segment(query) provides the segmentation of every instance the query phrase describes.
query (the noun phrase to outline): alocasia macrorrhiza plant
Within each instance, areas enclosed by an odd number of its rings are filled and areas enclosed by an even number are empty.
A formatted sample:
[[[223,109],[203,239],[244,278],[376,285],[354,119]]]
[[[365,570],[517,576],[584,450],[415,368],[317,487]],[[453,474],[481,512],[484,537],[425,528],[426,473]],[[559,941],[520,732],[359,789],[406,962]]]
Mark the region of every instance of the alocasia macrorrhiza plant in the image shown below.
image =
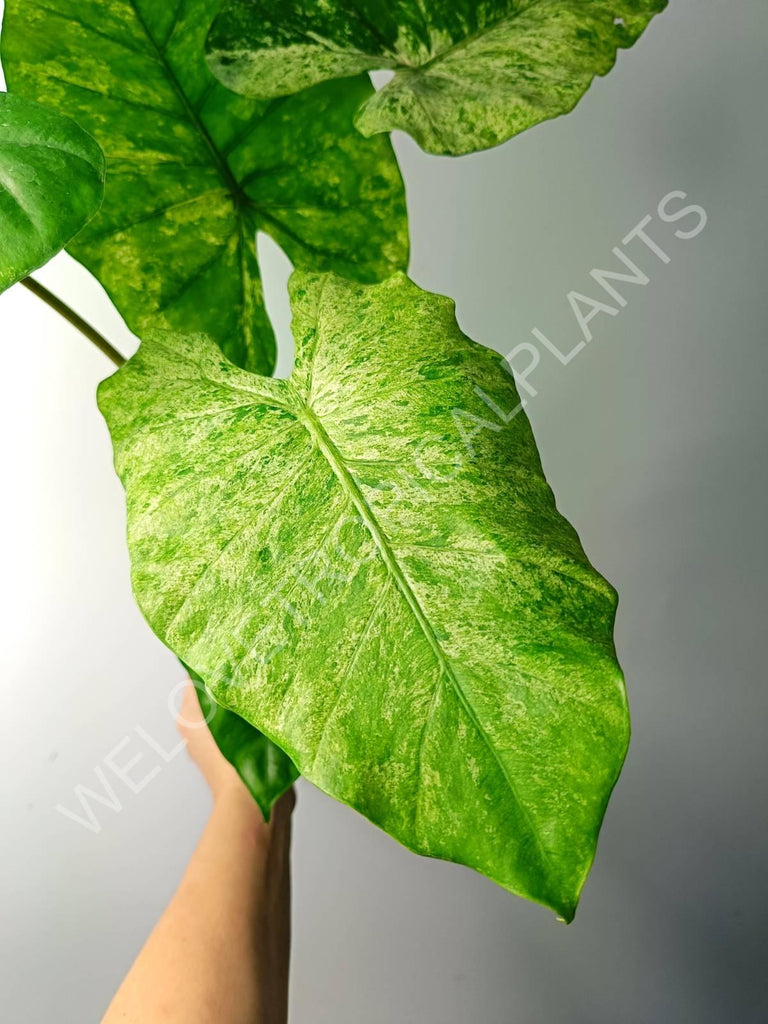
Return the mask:
[[[137,354],[98,389],[126,492],[133,591],[154,632],[190,669],[220,748],[237,768],[265,813],[300,773],[419,853],[463,863],[571,920],[591,863],[605,806],[626,752],[629,728],[624,685],[612,644],[615,592],[590,565],[574,531],[557,511],[511,377],[494,353],[461,334],[449,299],[422,291],[406,278],[408,245],[403,186],[386,131],[403,127],[429,152],[457,154],[483,149],[573,107],[596,74],[604,74],[665,5],[664,0],[357,1],[221,0],[8,0],[0,45],[10,94],[0,98],[0,283],[8,287],[65,245],[98,278],[142,343]],[[269,233],[293,261],[294,367],[289,379],[274,379],[275,344],[264,303],[255,244],[257,230]],[[56,184],[39,188],[52,164],[44,148],[19,158],[19,148],[44,138],[58,154]],[[375,93],[364,72],[392,68],[395,78]]]

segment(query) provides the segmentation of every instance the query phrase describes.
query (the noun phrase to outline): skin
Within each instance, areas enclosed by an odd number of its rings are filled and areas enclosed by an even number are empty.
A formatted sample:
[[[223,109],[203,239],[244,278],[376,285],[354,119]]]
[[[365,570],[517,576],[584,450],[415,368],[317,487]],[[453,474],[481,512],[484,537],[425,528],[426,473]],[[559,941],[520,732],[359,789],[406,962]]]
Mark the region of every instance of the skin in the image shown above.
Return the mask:
[[[209,784],[214,800],[211,815],[176,893],[114,997],[101,1024],[267,1024],[286,1024],[290,938],[290,852],[291,816],[296,798],[291,790],[275,806],[268,825],[232,766],[220,754],[203,720],[192,684],[186,690],[179,718],[179,731],[188,742],[188,750]]]

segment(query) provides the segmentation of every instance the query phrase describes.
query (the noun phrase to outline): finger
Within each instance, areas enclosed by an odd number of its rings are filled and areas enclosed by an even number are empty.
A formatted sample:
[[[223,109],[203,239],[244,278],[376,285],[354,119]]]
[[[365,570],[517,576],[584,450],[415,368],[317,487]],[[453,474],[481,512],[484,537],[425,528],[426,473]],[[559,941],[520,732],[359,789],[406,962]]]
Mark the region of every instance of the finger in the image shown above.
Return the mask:
[[[197,730],[206,725],[203,717],[195,687],[190,681],[185,688],[180,708],[177,717],[177,726],[180,732],[184,733],[193,730]]]

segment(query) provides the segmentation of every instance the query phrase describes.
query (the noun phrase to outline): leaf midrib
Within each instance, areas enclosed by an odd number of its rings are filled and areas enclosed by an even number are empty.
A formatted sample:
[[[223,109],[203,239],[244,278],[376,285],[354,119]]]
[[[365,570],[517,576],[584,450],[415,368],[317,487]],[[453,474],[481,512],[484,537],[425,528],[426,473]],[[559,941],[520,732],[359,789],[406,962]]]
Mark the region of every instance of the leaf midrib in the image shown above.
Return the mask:
[[[462,49],[492,30],[505,21],[517,18],[531,8],[501,14],[496,19],[470,35],[466,36],[435,54],[427,60],[419,64],[413,64],[402,57],[384,38],[371,22],[352,4],[352,10],[347,12],[357,19],[379,42],[381,49],[380,53],[372,54],[350,47],[349,50],[329,44],[324,38],[313,32],[308,31],[304,32],[305,37],[322,46],[330,52],[343,54],[350,51],[370,61],[380,61],[380,69],[394,69],[399,73],[418,73],[452,52]]]
[[[542,0],[533,0],[533,2],[524,8],[513,11],[509,11],[503,14],[477,31],[464,37],[419,65],[411,65],[404,61],[398,61],[399,66],[398,74],[406,74],[417,75],[428,70],[434,64],[459,51],[468,47],[473,43],[487,34],[495,30],[506,22],[513,22],[521,18],[530,12],[532,8],[541,5]]]
[[[413,613],[439,664],[441,671],[431,708],[444,676],[450,682],[461,705],[501,772],[528,828],[543,862],[551,865],[551,860],[529,813],[518,793],[515,784],[469,700],[422,607],[403,571],[388,539],[351,473],[348,469],[340,452],[311,406],[305,404],[298,416],[335,474],[340,484],[354,505],[377,546],[388,570]]]
[[[38,149],[43,151],[60,153],[83,163],[89,168],[99,174],[101,173],[99,165],[95,164],[88,156],[83,153],[57,143],[37,141],[22,142],[0,136],[0,152],[10,149],[19,149],[23,150]]]
[[[155,58],[162,68],[176,96],[181,103],[190,122],[197,130],[211,156],[215,166],[232,198],[237,226],[239,256],[244,312],[249,300],[246,293],[248,272],[245,263],[245,251],[247,228],[252,227],[255,235],[258,224],[252,221],[249,225],[247,213],[255,214],[256,218],[266,222],[292,239],[295,243],[319,256],[326,256],[330,252],[310,244],[298,235],[280,219],[258,205],[247,193],[232,171],[207,129],[199,113],[189,99],[162,47],[158,44],[134,0],[128,0],[140,26],[153,50]],[[244,342],[250,357],[254,336],[252,322],[246,325],[244,315],[243,328]],[[212,86],[216,86],[216,79],[211,75]]]
[[[128,0],[136,18],[152,48],[156,57],[177,97],[182,104],[191,123],[195,126],[209,151],[217,169],[230,190],[237,205],[245,205],[249,201],[218,149],[199,114],[190,101],[165,53],[155,39],[146,21],[137,6],[135,0]]]
[[[157,59],[178,99],[182,104],[191,124],[195,127],[209,152],[215,166],[231,196],[237,228],[238,253],[243,314],[241,324],[246,359],[249,363],[253,357],[254,329],[251,310],[249,316],[249,273],[246,263],[245,247],[248,243],[247,238],[246,212],[250,209],[260,212],[235,177],[225,158],[216,145],[198,111],[190,101],[175,72],[166,54],[166,49],[175,29],[175,23],[165,44],[162,48],[152,34],[146,21],[137,6],[135,0],[130,0],[131,7],[154,52]],[[211,74],[211,85],[217,84]]]
[[[294,234],[280,221],[261,208],[247,193],[230,168],[223,154],[219,149],[208,131],[199,113],[189,99],[162,47],[156,41],[134,0],[129,0],[132,9],[154,52],[155,58],[162,67],[167,78],[177,97],[182,104],[190,122],[196,129],[204,142],[218,171],[231,195],[234,202],[241,233],[245,226],[244,211],[250,210],[273,223],[305,248],[312,248],[302,239]],[[216,79],[211,75],[210,87],[216,87]]]
[[[467,47],[506,21],[513,21],[531,9],[532,4],[523,9],[503,14],[492,22],[487,24],[482,28],[471,34],[464,37],[438,53],[425,62],[415,66],[403,63],[403,68],[415,73],[423,72],[436,62],[443,59],[449,55]]]

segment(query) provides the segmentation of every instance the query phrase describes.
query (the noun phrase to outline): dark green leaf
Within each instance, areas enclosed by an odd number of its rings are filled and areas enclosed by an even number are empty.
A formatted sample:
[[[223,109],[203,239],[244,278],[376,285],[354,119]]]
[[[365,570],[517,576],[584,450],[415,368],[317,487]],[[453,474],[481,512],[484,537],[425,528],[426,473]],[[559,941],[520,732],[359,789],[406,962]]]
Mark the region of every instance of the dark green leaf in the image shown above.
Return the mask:
[[[218,705],[207,690],[202,679],[185,665],[195,685],[197,694],[203,715],[220,750],[237,771],[263,813],[265,820],[269,821],[272,806],[293,784],[300,775],[287,755],[261,733],[238,715]]]
[[[0,292],[6,289],[45,263],[69,242],[96,212],[101,202],[104,188],[104,158],[96,142],[72,121],[18,96],[0,92]]]
[[[158,636],[209,682],[213,695],[282,746],[302,773],[329,794],[353,806],[416,852],[462,862],[571,919],[591,862],[605,806],[629,741],[625,691],[612,644],[615,592],[591,567],[574,531],[556,510],[525,414],[511,415],[519,398],[497,355],[461,335],[450,300],[421,291],[401,274],[378,286],[360,286],[332,276],[295,274],[291,282],[297,362],[289,380],[262,378],[234,367],[207,338],[149,333],[135,358],[100,386],[99,401],[112,433],[118,472],[126,487],[133,586],[143,612]]]
[[[154,0],[6,0],[1,52],[6,76],[13,90],[74,116],[103,146],[109,167],[103,210],[69,250],[99,278],[134,332],[150,325],[211,334],[238,365],[269,373],[274,365],[274,339],[266,316],[255,248],[256,231],[269,232],[297,266],[318,270],[330,269],[357,280],[374,281],[407,264],[407,231],[402,183],[388,140],[365,141],[352,127],[353,113],[373,92],[365,78],[327,84],[282,102],[252,102],[221,88],[204,65],[203,41],[221,0],[169,3]]]
[[[228,0],[213,28],[208,43],[209,62],[222,83],[247,96],[269,97],[285,95],[315,83],[375,69],[395,69],[394,79],[361,106],[356,123],[365,136],[400,128],[410,133],[426,151],[441,154],[462,154],[491,147],[542,121],[572,110],[595,77],[611,70],[619,48],[631,46],[668,0],[449,0],[355,0]]]

